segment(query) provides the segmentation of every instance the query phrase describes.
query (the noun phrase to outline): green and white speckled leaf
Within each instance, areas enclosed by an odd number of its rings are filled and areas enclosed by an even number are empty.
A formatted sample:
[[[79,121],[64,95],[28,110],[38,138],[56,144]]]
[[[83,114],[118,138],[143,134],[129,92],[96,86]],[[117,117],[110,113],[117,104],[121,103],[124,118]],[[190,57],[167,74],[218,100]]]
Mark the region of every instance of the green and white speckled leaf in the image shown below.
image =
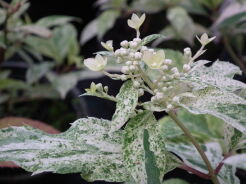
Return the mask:
[[[12,161],[24,168],[26,170],[34,173],[35,174],[46,171],[58,173],[81,173],[83,178],[89,181],[99,180],[114,181],[124,181],[128,180],[128,176],[124,167],[123,162],[122,148],[121,146],[122,132],[119,131],[114,133],[109,136],[110,122],[111,121],[93,118],[86,119],[80,119],[74,122],[69,130],[63,133],[55,135],[50,135],[30,127],[13,127],[2,129],[0,131],[0,161]]]
[[[242,154],[236,155],[230,157],[225,160],[224,161],[225,164],[228,165],[232,166],[246,170],[246,153]]]
[[[160,123],[159,125],[152,113],[148,111],[143,111],[145,112],[139,114],[130,120],[125,128],[124,137],[123,151],[124,161],[125,166],[128,171],[134,179],[136,183],[146,184],[149,183],[149,171],[146,164],[150,158],[146,154],[147,151],[151,152],[151,159],[153,163],[154,170],[156,171],[155,174],[158,175],[156,172],[160,172],[159,173],[160,178],[158,178],[160,183],[161,182],[163,175],[171,169],[168,165],[167,160],[169,161],[168,154],[165,147],[165,138],[161,131]],[[144,132],[147,130],[149,136],[148,138],[149,146],[148,150],[144,145]]]
[[[130,80],[128,81],[126,81],[122,86],[119,92],[116,97],[117,102],[116,106],[116,110],[112,118],[111,127],[111,132],[113,132],[119,130],[128,120],[134,113],[135,107],[137,106],[138,98],[138,90],[133,86],[133,82]]]
[[[243,83],[239,81],[232,79],[235,74],[240,74],[242,73],[239,68],[239,67],[228,62],[218,61],[214,62],[209,68],[203,65],[209,62],[208,61],[202,60],[199,61],[195,63],[195,68],[190,71],[192,72],[190,72],[182,78],[180,79],[182,80],[191,82],[192,85],[194,85],[195,89],[202,89],[211,86],[218,88],[221,90],[230,92],[234,93],[238,93],[243,90],[246,90],[246,84]]]
[[[220,90],[221,89],[211,87],[207,87],[193,92],[194,97],[193,98],[187,97],[183,97],[180,101],[180,105],[185,108],[192,113],[197,114],[210,114],[223,120],[227,123],[245,134],[246,134],[246,100],[232,93]]]
[[[180,157],[181,157],[185,164],[200,171],[204,173],[208,173],[208,172],[204,163],[200,156],[193,145],[182,144],[174,143],[167,143],[166,146],[168,150],[173,152],[179,156]],[[215,169],[223,159],[223,154],[221,148],[219,144],[214,142],[212,142],[204,145],[202,145],[204,152],[207,156],[213,168]],[[221,184],[223,183],[230,184],[240,184],[239,180],[235,175],[235,171],[236,171],[235,167],[228,166],[224,165],[221,169],[218,175],[218,178]]]
[[[154,34],[150,35],[144,38],[141,42],[141,46],[147,45],[149,43],[155,40],[160,38],[164,38],[164,35],[158,34]]]

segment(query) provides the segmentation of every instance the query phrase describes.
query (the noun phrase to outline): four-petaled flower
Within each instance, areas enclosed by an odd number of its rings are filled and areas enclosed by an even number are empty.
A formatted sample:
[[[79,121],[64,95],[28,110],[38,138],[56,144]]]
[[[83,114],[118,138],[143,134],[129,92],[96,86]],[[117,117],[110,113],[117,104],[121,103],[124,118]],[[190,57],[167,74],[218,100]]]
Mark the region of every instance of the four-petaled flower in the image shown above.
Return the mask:
[[[143,56],[143,60],[149,67],[153,69],[157,69],[161,68],[162,65],[164,60],[165,60],[165,54],[163,50],[160,50],[156,52],[148,51],[149,50],[145,51]]]
[[[201,44],[201,45],[205,46],[206,45],[217,37],[214,37],[216,36],[209,38],[208,35],[205,33],[203,34],[202,35],[200,38],[197,36],[196,36],[198,40]]]
[[[100,54],[97,54],[95,58],[89,58],[84,60],[84,62],[85,66],[86,66],[91,70],[96,71],[100,71],[104,69],[107,64],[107,58],[102,57]]]
[[[101,44],[105,49],[109,51],[113,51],[113,41],[112,40],[108,40],[106,43],[102,42],[101,43]]]
[[[130,27],[134,29],[139,30],[140,26],[142,25],[144,21],[146,16],[145,15],[144,13],[140,18],[135,14],[132,14],[132,16],[130,20],[129,18],[127,22],[129,26]]]

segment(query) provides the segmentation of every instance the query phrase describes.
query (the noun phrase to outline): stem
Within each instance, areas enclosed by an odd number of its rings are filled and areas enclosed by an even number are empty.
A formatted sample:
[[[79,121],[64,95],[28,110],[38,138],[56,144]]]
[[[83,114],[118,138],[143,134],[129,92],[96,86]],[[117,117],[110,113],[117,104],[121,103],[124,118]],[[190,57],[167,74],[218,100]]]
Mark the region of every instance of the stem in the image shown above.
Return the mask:
[[[152,90],[154,90],[154,85],[147,75],[145,74],[139,65],[138,66],[139,70],[143,79]]]
[[[237,56],[235,52],[233,50],[227,38],[225,37],[227,36],[223,36],[223,38],[225,46],[226,49],[236,64],[241,68],[244,73],[246,73],[246,66],[245,66],[243,61],[238,57]]]
[[[171,111],[168,113],[169,115],[182,130],[185,134],[190,140],[195,147],[199,153],[204,162],[205,163],[207,168],[209,172],[209,176],[210,176],[213,183],[215,184],[219,184],[219,182],[216,175],[215,174],[213,169],[207,157],[202,149],[198,143],[191,134],[190,132],[176,116],[174,112]]]
[[[200,171],[193,168],[185,164],[183,164],[178,168],[185,170],[194,174],[202,178],[206,179],[210,179],[210,176],[207,174],[200,172]]]
[[[192,64],[194,60],[198,58],[200,55],[201,57],[201,53],[202,53],[205,46],[206,45],[202,45],[201,47],[191,59],[189,62],[189,64]]]

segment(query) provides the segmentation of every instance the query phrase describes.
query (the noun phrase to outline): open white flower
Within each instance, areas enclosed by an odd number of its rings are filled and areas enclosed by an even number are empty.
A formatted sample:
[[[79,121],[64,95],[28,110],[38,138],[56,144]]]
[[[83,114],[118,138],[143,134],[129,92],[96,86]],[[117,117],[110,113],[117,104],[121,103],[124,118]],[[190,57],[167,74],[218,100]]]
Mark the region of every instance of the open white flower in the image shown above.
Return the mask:
[[[145,15],[144,13],[140,18],[135,14],[132,14],[132,15],[131,19],[128,19],[127,24],[128,22],[128,26],[134,29],[139,30],[140,26],[142,25],[144,21],[146,16]]]
[[[200,38],[197,36],[196,36],[198,40],[201,44],[201,45],[205,46],[206,45],[217,37],[214,37],[216,36],[209,38],[208,35],[205,33],[203,34],[202,35]]]
[[[109,51],[113,51],[113,41],[112,40],[108,40],[106,43],[102,42],[101,43],[101,44],[105,49]]]
[[[149,67],[153,69],[157,69],[161,68],[162,65],[164,60],[165,60],[165,54],[163,50],[160,50],[156,52],[152,52],[147,50],[148,51],[144,51],[143,60]]]
[[[95,58],[89,58],[84,60],[84,62],[85,66],[89,68],[90,70],[95,71],[100,71],[104,69],[107,64],[107,58],[102,57],[100,54],[97,54]]]

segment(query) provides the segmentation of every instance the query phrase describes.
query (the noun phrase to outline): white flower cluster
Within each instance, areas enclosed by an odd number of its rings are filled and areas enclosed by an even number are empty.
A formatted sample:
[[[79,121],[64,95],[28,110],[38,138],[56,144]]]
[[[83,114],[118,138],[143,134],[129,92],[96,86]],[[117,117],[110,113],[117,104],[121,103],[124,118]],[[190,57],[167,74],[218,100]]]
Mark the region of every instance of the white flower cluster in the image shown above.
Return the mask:
[[[167,110],[172,110],[178,104],[179,98],[176,93],[175,85],[178,80],[192,69],[192,64],[196,58],[197,58],[205,52],[204,46],[213,40],[214,38],[209,38],[207,34],[204,34],[198,39],[202,45],[195,55],[193,56],[190,48],[185,48],[183,53],[184,59],[182,69],[175,66],[176,65],[175,61],[171,60],[170,58],[166,58],[164,50],[155,50],[144,45],[144,41],[140,37],[139,29],[145,19],[145,15],[143,15],[139,18],[137,15],[133,14],[131,19],[128,20],[128,25],[136,30],[137,32],[136,38],[130,41],[125,40],[120,43],[121,48],[114,50],[112,39],[105,43],[101,42],[102,46],[109,51],[110,55],[116,58],[116,62],[123,65],[121,69],[122,74],[111,74],[103,72],[111,78],[125,81],[126,80],[131,79],[135,88],[137,88],[140,96],[144,95],[144,91],[146,91],[153,95],[151,99],[151,103],[159,105],[165,106]],[[95,58],[89,58],[84,61],[84,64],[90,69],[96,71],[103,71],[107,63],[107,58],[97,54]],[[159,78],[155,81],[151,81],[146,71],[146,67],[160,74]]]

